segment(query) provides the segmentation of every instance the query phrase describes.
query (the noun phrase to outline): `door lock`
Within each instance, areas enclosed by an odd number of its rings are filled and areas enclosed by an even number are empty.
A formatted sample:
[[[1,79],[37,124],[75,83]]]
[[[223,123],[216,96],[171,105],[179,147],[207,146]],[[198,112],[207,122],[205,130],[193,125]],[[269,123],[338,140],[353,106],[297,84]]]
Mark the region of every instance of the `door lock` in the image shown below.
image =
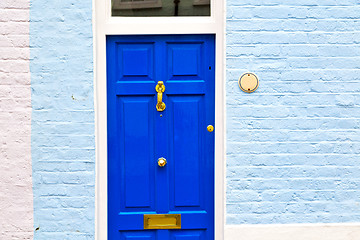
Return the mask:
[[[157,95],[157,102],[156,107],[157,111],[159,111],[160,112],[165,110],[166,106],[164,102],[162,102],[163,94],[163,93],[165,90],[165,84],[164,86],[163,81],[158,81],[157,85],[156,85],[155,89],[158,94]]]
[[[167,162],[165,158],[162,157],[158,159],[158,166],[160,167],[164,167],[165,166]]]

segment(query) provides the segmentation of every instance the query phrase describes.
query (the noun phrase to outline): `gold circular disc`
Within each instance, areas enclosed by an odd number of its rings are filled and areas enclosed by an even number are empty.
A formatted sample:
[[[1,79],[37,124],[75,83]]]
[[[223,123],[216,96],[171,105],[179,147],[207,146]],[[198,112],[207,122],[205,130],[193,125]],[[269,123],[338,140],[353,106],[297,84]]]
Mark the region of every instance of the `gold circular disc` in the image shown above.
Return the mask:
[[[213,132],[214,128],[212,125],[208,125],[207,128],[207,129],[209,132]]]
[[[252,73],[245,73],[239,78],[238,83],[241,90],[247,93],[251,93],[255,91],[258,87],[259,85],[259,81],[256,75]]]

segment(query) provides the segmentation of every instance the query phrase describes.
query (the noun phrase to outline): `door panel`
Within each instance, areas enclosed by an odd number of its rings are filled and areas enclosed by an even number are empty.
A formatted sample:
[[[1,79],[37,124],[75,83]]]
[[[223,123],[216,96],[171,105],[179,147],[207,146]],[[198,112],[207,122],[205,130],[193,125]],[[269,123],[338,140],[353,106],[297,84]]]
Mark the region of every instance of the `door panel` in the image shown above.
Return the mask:
[[[199,80],[204,79],[204,55],[204,51],[203,47],[204,43],[202,42],[173,42],[167,44],[167,53],[168,61],[167,66],[168,74],[168,80],[182,80],[180,81],[189,80]]]
[[[121,231],[120,234],[120,238],[117,239],[124,240],[154,240],[156,239],[156,235],[155,231]]]
[[[200,206],[200,171],[199,167],[200,151],[199,146],[200,142],[199,129],[199,100],[195,99],[173,100],[173,107],[174,121],[173,123],[174,139],[173,145],[174,149],[173,153],[174,165],[174,187],[175,207],[196,206]]]
[[[171,239],[210,240],[214,239],[214,132],[210,133],[206,129],[208,124],[214,125],[214,93],[215,89],[214,68],[214,35],[163,35],[161,36],[107,36],[107,45],[108,153],[108,239],[149,239],[167,240]],[[144,214],[181,214],[181,230],[144,230]],[[159,80],[164,82],[165,90],[161,99],[166,105],[165,111],[159,112],[155,108],[158,98],[155,87]],[[159,167],[157,162],[160,157],[166,158],[167,162],[164,167]]]
[[[204,240],[205,231],[191,230],[187,230],[185,231],[172,231],[170,239],[173,240]]]
[[[123,143],[122,148],[123,155],[119,159],[122,165],[123,177],[123,186],[124,205],[121,209],[130,211],[141,210],[138,208],[149,208],[146,210],[154,209],[155,189],[155,174],[154,169],[155,165],[153,161],[154,151],[154,121],[151,113],[154,102],[152,97],[135,96],[137,97],[123,97],[119,98],[122,106],[118,106],[119,112],[118,118],[122,124],[119,131],[124,133],[119,137],[120,142]],[[140,152],[138,146],[142,146]]]
[[[200,207],[200,200],[203,195],[201,187],[201,182],[202,178],[200,169],[203,159],[201,152],[202,140],[200,130],[200,125],[203,125],[203,121],[201,118],[201,112],[204,111],[202,101],[203,100],[202,96],[187,95],[185,96],[172,96],[168,97],[168,103],[170,104],[169,113],[172,119],[169,121],[170,125],[170,146],[172,155],[171,157],[174,161],[173,167],[171,168],[170,179],[170,207],[171,210],[184,210],[188,208]]]
[[[149,81],[153,80],[154,76],[154,43],[133,43],[129,42],[127,43],[118,43],[116,47],[117,49],[117,58],[113,60],[115,60],[118,67],[119,81],[135,81],[140,80],[145,81]]]

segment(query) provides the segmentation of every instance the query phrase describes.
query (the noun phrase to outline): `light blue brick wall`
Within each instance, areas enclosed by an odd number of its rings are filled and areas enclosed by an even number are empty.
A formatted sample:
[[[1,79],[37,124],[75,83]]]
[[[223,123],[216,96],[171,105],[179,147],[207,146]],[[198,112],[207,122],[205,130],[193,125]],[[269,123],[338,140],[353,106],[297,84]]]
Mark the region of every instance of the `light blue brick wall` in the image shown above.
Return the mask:
[[[30,18],[31,76],[32,100],[32,155],[33,177],[34,207],[34,221],[35,239],[62,239],[94,239],[94,204],[95,160],[94,139],[93,64],[92,13],[92,0],[58,0],[54,1],[42,0],[31,0]]]
[[[299,0],[295,1],[275,0],[227,0],[227,220],[228,224],[348,222],[360,222],[360,109],[360,0]],[[30,30],[32,98],[32,150],[34,197],[34,215],[35,239],[94,239],[94,163],[95,159],[94,140],[93,75],[91,9],[91,1],[64,0],[60,1],[32,0],[30,16],[31,20]],[[237,78],[245,71],[252,71],[260,77],[260,88],[253,94],[242,93],[237,86]]]
[[[282,0],[227,0],[227,51],[226,55],[227,79],[227,224],[244,224],[360,222],[360,0],[298,0],[294,1]],[[255,93],[247,94],[240,91],[237,82],[239,75],[248,71],[256,73],[260,80],[260,86]]]

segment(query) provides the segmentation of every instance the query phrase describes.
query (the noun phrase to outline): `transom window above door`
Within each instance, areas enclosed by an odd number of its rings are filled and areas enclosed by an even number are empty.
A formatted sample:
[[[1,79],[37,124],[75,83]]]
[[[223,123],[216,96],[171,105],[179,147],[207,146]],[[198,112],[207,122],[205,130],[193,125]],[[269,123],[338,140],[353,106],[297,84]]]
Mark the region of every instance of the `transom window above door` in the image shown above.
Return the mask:
[[[112,16],[129,16],[140,17],[173,16],[210,16],[210,0],[112,0]]]

